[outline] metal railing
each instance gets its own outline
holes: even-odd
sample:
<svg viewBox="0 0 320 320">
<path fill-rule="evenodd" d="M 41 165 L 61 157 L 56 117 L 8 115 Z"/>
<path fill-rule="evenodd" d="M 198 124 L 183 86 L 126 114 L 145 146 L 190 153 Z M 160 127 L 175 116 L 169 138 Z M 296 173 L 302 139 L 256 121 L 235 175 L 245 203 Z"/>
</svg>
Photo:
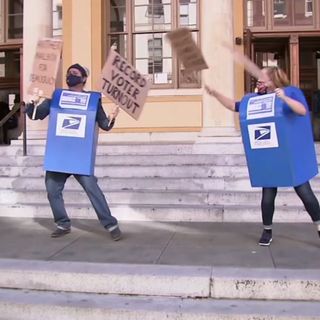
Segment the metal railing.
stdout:
<svg viewBox="0 0 320 320">
<path fill-rule="evenodd" d="M 15 103 L 14 107 L 12 109 L 7 115 L 0 120 L 0 129 L 1 131 L 6 122 L 20 110 L 21 110 L 22 122 L 23 145 L 23 156 L 26 156 L 27 154 L 27 141 L 26 122 L 25 104 L 23 101 L 19 103 Z"/>
</svg>

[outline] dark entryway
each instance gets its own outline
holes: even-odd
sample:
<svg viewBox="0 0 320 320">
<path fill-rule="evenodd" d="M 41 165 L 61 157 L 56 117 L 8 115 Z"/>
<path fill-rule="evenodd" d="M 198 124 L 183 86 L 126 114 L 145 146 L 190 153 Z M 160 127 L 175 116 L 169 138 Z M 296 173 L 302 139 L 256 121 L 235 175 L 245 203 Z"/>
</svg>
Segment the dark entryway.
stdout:
<svg viewBox="0 0 320 320">
<path fill-rule="evenodd" d="M 315 139 L 320 142 L 320 37 L 306 37 L 299 39 L 299 68 L 300 88 L 303 90 L 306 97 L 312 113 L 312 120 L 314 132 Z"/>
</svg>

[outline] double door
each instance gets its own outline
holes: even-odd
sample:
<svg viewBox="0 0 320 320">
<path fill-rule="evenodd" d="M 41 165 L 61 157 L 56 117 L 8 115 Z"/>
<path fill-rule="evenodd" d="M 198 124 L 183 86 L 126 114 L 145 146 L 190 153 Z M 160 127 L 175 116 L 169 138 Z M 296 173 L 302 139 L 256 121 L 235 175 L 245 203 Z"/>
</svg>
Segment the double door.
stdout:
<svg viewBox="0 0 320 320">
<path fill-rule="evenodd" d="M 312 120 L 315 140 L 320 141 L 320 36 L 278 35 L 255 37 L 251 35 L 246 47 L 246 52 L 257 65 L 261 68 L 268 66 L 278 66 L 284 70 L 288 75 L 292 84 L 300 87 L 305 94 L 312 116 Z M 252 92 L 255 87 L 255 80 L 246 75 L 246 92 Z"/>
</svg>

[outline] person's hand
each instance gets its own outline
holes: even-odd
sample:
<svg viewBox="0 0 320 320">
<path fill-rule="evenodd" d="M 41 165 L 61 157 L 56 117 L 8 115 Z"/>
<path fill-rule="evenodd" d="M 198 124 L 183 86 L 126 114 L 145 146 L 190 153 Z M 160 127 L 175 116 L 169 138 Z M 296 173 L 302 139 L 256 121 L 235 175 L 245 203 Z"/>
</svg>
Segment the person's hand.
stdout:
<svg viewBox="0 0 320 320">
<path fill-rule="evenodd" d="M 43 94 L 43 91 L 38 89 L 39 88 L 36 88 L 33 90 L 33 94 L 29 96 L 28 101 L 28 103 L 36 105 L 39 104 L 41 98 Z"/>
<path fill-rule="evenodd" d="M 207 93 L 212 96 L 216 96 L 215 91 L 208 86 L 206 84 L 204 87 Z"/>
<path fill-rule="evenodd" d="M 116 107 L 113 107 L 109 114 L 109 120 L 111 121 L 115 119 L 116 119 L 116 118 L 118 115 L 120 110 L 119 106 L 114 106 Z"/>
<path fill-rule="evenodd" d="M 279 88 L 276 88 L 275 91 L 276 96 L 281 99 L 284 99 L 286 96 L 283 89 Z"/>
</svg>

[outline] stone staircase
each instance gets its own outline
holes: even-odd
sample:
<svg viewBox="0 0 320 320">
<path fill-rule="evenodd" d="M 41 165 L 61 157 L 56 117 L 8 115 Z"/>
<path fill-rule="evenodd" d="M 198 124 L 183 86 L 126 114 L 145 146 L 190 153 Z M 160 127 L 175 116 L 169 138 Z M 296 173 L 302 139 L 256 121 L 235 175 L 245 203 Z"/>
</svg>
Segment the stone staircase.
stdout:
<svg viewBox="0 0 320 320">
<path fill-rule="evenodd" d="M 0 309 L 1 319 L 46 320 L 78 320 L 87 319 L 136 320 L 141 319 L 154 320 L 158 319 L 179 320 L 187 319 L 216 320 L 259 320 L 274 319 L 285 320 L 289 319 L 310 320 L 320 319 L 320 278 L 318 270 L 280 270 L 202 267 L 181 266 L 100 264 L 75 262 L 0 260 Z"/>
<path fill-rule="evenodd" d="M 3 242 L 12 238 L 5 237 L 4 233 L 18 235 L 17 242 L 13 240 L 3 243 L 3 250 L 7 252 L 19 246 L 18 254 L 27 250 L 35 254 L 40 250 L 48 250 L 48 257 L 41 260 L 21 260 L 21 254 L 15 259 L 0 258 L 0 320 L 103 320 L 160 320 L 320 320 L 320 277 L 318 269 L 307 269 L 249 268 L 230 266 L 203 266 L 113 263 L 92 263 L 77 261 L 59 261 L 59 254 L 53 261 L 52 253 L 66 250 L 71 256 L 73 243 L 83 258 L 83 250 L 92 251 L 84 245 L 91 238 L 98 250 L 99 258 L 109 248 L 96 232 L 90 233 L 77 245 L 80 235 L 79 229 L 69 239 L 51 239 L 47 237 L 48 230 L 30 232 L 13 220 L 3 225 Z M 241 141 L 239 137 L 219 138 L 174 142 L 176 141 L 101 141 L 98 150 L 95 173 L 108 200 L 113 214 L 123 220 L 161 221 L 159 228 L 168 228 L 164 221 L 223 222 L 260 222 L 260 189 L 251 188 Z M 46 198 L 42 165 L 45 141 L 41 140 L 29 140 L 27 157 L 22 157 L 22 141 L 14 141 L 10 147 L 0 147 L 0 216 L 5 217 L 51 218 L 51 211 Z M 275 220 L 290 222 L 310 221 L 293 189 L 282 189 L 278 194 Z M 64 195 L 68 213 L 74 218 L 96 219 L 94 212 L 85 194 L 74 179 L 70 178 L 67 182 Z M 155 233 L 141 228 L 144 240 L 135 245 L 136 232 L 124 242 L 112 243 L 119 255 L 129 251 L 138 258 L 142 251 L 141 243 L 150 241 L 150 235 Z M 232 250 L 220 247 L 217 255 L 248 256 L 248 252 L 253 256 L 267 248 L 254 247 L 256 239 L 251 235 L 253 248 L 239 252 L 239 246 L 232 244 Z M 190 255 L 189 249 L 201 251 L 205 240 L 207 246 L 218 245 L 218 240 L 202 238 L 196 234 L 189 242 L 182 241 L 186 255 Z M 318 245 L 305 240 L 311 253 L 317 259 Z M 318 197 L 320 192 L 320 181 L 317 177 L 312 180 L 313 187 Z M 197 231 L 183 227 L 179 239 L 186 239 L 185 233 Z M 169 244 L 166 239 L 160 249 L 161 254 Z M 189 245 L 195 239 L 199 239 L 194 247 Z M 260 259 L 268 252 L 264 252 L 256 258 Z M 229 231 L 227 236 L 238 235 Z M 135 244 L 127 249 L 130 241 Z M 21 248 L 21 241 L 28 249 Z M 153 241 L 159 242 L 159 234 Z"/>
<path fill-rule="evenodd" d="M 251 188 L 242 145 L 240 137 L 216 137 L 206 141 L 162 141 L 142 142 L 122 141 L 100 142 L 98 148 L 95 174 L 99 180 L 99 184 L 106 196 L 113 214 L 121 220 L 193 221 L 254 222 L 260 221 L 260 202 L 261 192 L 260 188 Z M 12 141 L 12 146 L 0 147 L 0 215 L 14 217 L 52 217 L 46 196 L 44 181 L 44 172 L 42 168 L 45 140 L 28 140 L 28 156 L 22 156 L 22 141 Z M 292 188 L 283 188 L 279 193 L 276 200 L 276 208 L 275 221 L 292 222 L 310 222 L 309 218 Z M 66 184 L 64 195 L 67 209 L 72 218 L 96 218 L 87 197 L 75 180 L 71 177 Z M 317 196 L 320 191 L 320 180 L 317 176 L 311 182 Z M 316 150 L 319 154 L 319 145 Z"/>
</svg>

